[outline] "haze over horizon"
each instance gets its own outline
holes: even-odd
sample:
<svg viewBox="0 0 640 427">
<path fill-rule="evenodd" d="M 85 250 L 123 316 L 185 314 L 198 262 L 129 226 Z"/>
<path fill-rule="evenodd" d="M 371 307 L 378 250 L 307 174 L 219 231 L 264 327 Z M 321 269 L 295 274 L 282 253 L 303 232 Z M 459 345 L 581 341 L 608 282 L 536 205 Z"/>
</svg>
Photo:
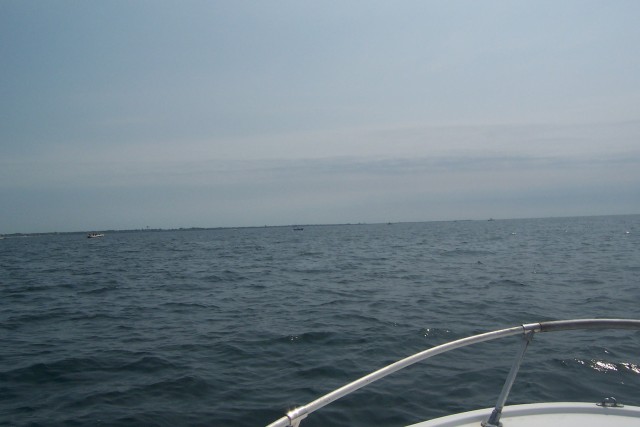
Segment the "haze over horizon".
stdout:
<svg viewBox="0 0 640 427">
<path fill-rule="evenodd" d="M 0 6 L 0 234 L 118 229 L 259 226 L 266 225 L 399 222 L 473 219 L 640 214 L 640 2 L 564 1 L 490 1 L 314 2 L 285 0 L 275 3 L 215 1 L 49 2 L 8 0 Z"/>
<path fill-rule="evenodd" d="M 122 229 L 69 230 L 65 231 L 52 230 L 37 232 L 17 232 L 4 234 L 0 234 L 1 237 L 9 238 L 33 235 L 78 234 L 94 233 L 98 234 L 109 233 L 163 232 L 210 230 L 264 229 L 265 228 L 289 228 L 303 231 L 306 228 L 317 227 L 321 228 L 323 227 L 378 226 L 405 224 L 436 223 L 446 223 L 496 221 L 502 221 L 511 222 L 518 221 L 559 219 L 612 218 L 640 216 L 640 214 L 615 214 L 613 215 L 575 216 L 559 217 L 509 218 L 457 219 L 414 221 L 384 222 L 364 223 L 366 222 L 350 223 L 337 223 L 289 224 L 258 225 L 238 226 L 185 226 L 168 228 L 162 227 L 153 228 L 149 227 L 145 227 Z M 631 233 L 626 228 L 624 233 Z"/>
</svg>

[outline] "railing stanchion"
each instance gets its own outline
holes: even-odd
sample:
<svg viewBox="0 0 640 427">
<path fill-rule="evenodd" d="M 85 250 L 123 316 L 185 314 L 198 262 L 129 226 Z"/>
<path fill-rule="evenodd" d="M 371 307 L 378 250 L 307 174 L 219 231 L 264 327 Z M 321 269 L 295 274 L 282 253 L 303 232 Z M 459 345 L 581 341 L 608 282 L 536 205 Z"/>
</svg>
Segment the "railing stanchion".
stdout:
<svg viewBox="0 0 640 427">
<path fill-rule="evenodd" d="M 525 331 L 525 330 L 519 350 L 509 372 L 497 401 L 496 405 L 488 419 L 480 424 L 484 427 L 501 427 L 500 418 L 505 404 L 511 389 L 514 383 L 526 350 L 534 335 L 534 330 Z"/>
</svg>

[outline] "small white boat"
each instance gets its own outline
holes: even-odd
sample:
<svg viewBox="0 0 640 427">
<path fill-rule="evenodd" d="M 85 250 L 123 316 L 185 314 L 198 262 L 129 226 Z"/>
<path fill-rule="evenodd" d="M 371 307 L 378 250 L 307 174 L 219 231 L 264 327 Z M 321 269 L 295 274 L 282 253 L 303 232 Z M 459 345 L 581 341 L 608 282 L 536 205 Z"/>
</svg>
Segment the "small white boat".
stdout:
<svg viewBox="0 0 640 427">
<path fill-rule="evenodd" d="M 633 329 L 640 330 L 640 320 L 618 319 L 578 319 L 535 323 L 489 332 L 453 341 L 415 354 L 376 371 L 319 398 L 305 405 L 290 411 L 284 416 L 266 427 L 298 427 L 303 419 L 326 405 L 390 374 L 421 361 L 445 352 L 479 343 L 516 335 L 522 335 L 521 345 L 494 408 L 489 408 L 460 413 L 417 423 L 410 427 L 567 427 L 600 427 L 605 426 L 640 427 L 640 407 L 623 405 L 611 396 L 600 402 L 583 403 L 569 402 L 558 402 L 505 406 L 509 393 L 514 382 L 526 350 L 535 333 L 585 329 Z"/>
<path fill-rule="evenodd" d="M 105 236 L 103 235 L 105 234 L 101 233 L 92 232 L 87 235 L 87 238 L 100 238 Z"/>
</svg>

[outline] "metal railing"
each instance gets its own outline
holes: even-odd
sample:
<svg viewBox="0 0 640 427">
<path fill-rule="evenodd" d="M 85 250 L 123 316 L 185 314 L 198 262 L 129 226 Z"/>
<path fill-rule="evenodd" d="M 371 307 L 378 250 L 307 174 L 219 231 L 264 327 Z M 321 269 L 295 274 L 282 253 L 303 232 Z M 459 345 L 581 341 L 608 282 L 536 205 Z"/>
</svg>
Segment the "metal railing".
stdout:
<svg viewBox="0 0 640 427">
<path fill-rule="evenodd" d="M 534 334 L 538 332 L 551 332 L 567 330 L 594 329 L 640 329 L 640 320 L 622 319 L 577 319 L 573 320 L 552 321 L 528 324 L 476 335 L 446 343 L 412 355 L 380 369 L 329 393 L 303 406 L 291 410 L 283 417 L 268 425 L 267 427 L 298 427 L 301 421 L 310 414 L 340 398 L 408 366 L 445 352 L 479 343 L 516 335 L 522 335 L 522 344 L 516 356 L 494 409 L 489 418 L 481 424 L 486 427 L 498 427 L 501 414 L 527 348 Z"/>
</svg>

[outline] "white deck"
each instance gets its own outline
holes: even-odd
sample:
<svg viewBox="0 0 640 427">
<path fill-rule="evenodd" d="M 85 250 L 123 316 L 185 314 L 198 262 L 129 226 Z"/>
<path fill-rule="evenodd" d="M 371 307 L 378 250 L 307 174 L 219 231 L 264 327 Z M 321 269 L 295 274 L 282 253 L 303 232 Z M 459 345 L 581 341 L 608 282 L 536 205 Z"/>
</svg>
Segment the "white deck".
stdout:
<svg viewBox="0 0 640 427">
<path fill-rule="evenodd" d="M 640 427 L 640 407 L 633 406 L 615 407 L 602 407 L 592 403 L 559 402 L 555 403 L 532 404 L 508 406 L 504 408 L 501 419 L 503 427 L 597 427 Z M 408 427 L 479 427 L 481 422 L 487 419 L 494 408 L 489 408 L 452 415 L 418 423 Z"/>
</svg>

